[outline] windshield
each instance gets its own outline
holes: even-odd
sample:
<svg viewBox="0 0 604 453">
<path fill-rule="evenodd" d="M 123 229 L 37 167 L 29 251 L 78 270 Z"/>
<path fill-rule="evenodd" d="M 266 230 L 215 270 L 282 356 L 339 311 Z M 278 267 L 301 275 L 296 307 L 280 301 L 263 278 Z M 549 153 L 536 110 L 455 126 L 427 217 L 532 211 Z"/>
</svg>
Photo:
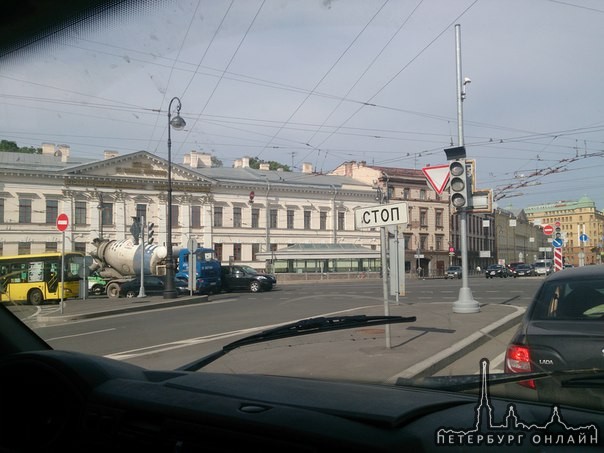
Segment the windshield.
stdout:
<svg viewBox="0 0 604 453">
<path fill-rule="evenodd" d="M 596 2 L 553 2 L 264 0 L 234 1 L 159 0 L 154 2 L 116 1 L 49 28 L 38 26 L 21 8 L 9 17 L 15 27 L 2 31 L 0 63 L 0 232 L 0 299 L 54 348 L 87 352 L 151 368 L 174 370 L 248 335 L 302 319 L 351 315 L 416 317 L 415 323 L 363 326 L 238 348 L 199 372 L 247 372 L 348 380 L 392 386 L 399 379 L 477 374 L 481 358 L 489 358 L 491 374 L 514 370 L 551 371 L 569 364 L 566 358 L 536 357 L 548 347 L 546 339 L 517 340 L 548 329 L 522 323 L 528 313 L 536 313 L 536 322 L 552 320 L 556 299 L 573 293 L 572 282 L 549 282 L 550 275 L 601 267 L 603 254 L 602 127 L 602 7 Z M 19 256 L 52 253 L 60 255 L 63 248 L 95 260 L 89 267 L 68 258 L 62 281 L 60 258 L 47 269 L 17 262 Z M 556 392 L 538 395 L 522 385 L 509 385 L 508 396 L 555 403 Z M 591 348 L 567 332 L 555 332 L 577 346 L 570 354 Z M 600 304 L 582 311 L 592 324 L 599 323 Z M 596 329 L 579 328 L 594 344 L 601 340 Z M 15 29 L 40 31 L 21 42 Z M 507 351 L 511 343 L 520 348 L 514 358 Z M 153 276 L 145 289 L 140 275 Z M 568 315 L 562 325 L 580 321 Z M 594 353 L 601 359 L 603 343 Z"/>
<path fill-rule="evenodd" d="M 254 275 L 259 273 L 253 268 L 249 266 L 241 266 L 240 269 L 247 274 Z"/>
</svg>

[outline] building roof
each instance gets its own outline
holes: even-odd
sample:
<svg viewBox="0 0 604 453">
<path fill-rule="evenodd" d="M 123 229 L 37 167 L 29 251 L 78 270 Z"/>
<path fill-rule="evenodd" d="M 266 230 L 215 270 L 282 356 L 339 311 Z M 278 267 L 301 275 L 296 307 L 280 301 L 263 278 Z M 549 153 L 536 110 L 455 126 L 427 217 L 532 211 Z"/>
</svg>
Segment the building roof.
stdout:
<svg viewBox="0 0 604 453">
<path fill-rule="evenodd" d="M 532 206 L 525 208 L 525 212 L 530 215 L 531 214 L 541 213 L 545 211 L 553 212 L 558 211 L 565 211 L 577 209 L 586 208 L 596 209 L 594 201 L 586 196 L 582 196 L 579 200 L 569 201 L 559 201 L 551 203 L 539 205 Z"/>
<path fill-rule="evenodd" d="M 338 259 L 349 258 L 353 259 L 364 258 L 380 258 L 380 251 L 374 250 L 358 245 L 352 244 L 295 244 L 288 247 L 275 251 L 267 253 L 258 253 L 257 257 L 261 259 L 276 259 L 280 260 L 291 259 Z"/>
<path fill-rule="evenodd" d="M 281 184 L 289 186 L 313 186 L 325 188 L 346 188 L 360 190 L 373 190 L 371 186 L 345 176 L 339 176 L 311 173 L 290 172 L 273 170 L 265 170 L 253 169 L 248 167 L 242 168 L 213 167 L 209 168 L 192 168 L 191 170 L 204 176 L 222 182 L 228 182 L 247 183 L 256 182 L 262 185 L 268 183 L 275 186 Z"/>
<path fill-rule="evenodd" d="M 60 172 L 70 167 L 96 161 L 94 159 L 84 158 L 79 158 L 70 157 L 68 161 L 63 161 L 61 157 L 52 155 L 15 152 L 0 152 L 0 168 L 10 170 L 34 170 L 38 172 Z"/>
</svg>

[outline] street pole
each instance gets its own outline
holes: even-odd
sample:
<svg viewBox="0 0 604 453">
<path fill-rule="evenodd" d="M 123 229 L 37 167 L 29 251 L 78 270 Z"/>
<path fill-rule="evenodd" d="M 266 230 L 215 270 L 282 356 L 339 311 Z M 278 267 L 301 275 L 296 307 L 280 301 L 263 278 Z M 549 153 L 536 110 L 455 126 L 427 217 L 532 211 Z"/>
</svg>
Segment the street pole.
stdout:
<svg viewBox="0 0 604 453">
<path fill-rule="evenodd" d="M 168 159 L 167 202 L 166 246 L 167 250 L 166 261 L 166 277 L 165 286 L 163 294 L 163 299 L 177 298 L 177 293 L 175 286 L 175 273 L 172 242 L 172 160 L 171 151 L 171 129 L 180 130 L 184 128 L 186 124 L 180 115 L 181 105 L 181 100 L 177 97 L 173 97 L 170 102 L 168 109 Z M 173 119 L 171 116 L 172 103 L 177 101 L 177 114 Z"/>
<path fill-rule="evenodd" d="M 144 286 L 144 262 L 145 244 L 144 233 L 146 226 L 146 221 L 144 215 L 139 219 L 140 229 L 140 248 L 141 252 L 140 267 L 141 265 L 140 274 L 140 284 L 139 293 L 137 297 L 141 298 L 146 297 Z"/>
<path fill-rule="evenodd" d="M 480 305 L 473 297 L 468 281 L 469 268 L 468 257 L 467 236 L 468 232 L 467 227 L 467 211 L 464 206 L 459 212 L 460 224 L 461 251 L 462 265 L 462 286 L 460 289 L 458 298 L 453 304 L 453 313 L 476 313 L 480 311 Z M 457 109 L 458 131 L 458 143 L 460 147 L 464 146 L 463 121 L 463 100 L 465 96 L 463 89 L 464 83 L 462 78 L 461 59 L 461 39 L 460 24 L 455 24 L 456 46 L 457 89 Z"/>
</svg>

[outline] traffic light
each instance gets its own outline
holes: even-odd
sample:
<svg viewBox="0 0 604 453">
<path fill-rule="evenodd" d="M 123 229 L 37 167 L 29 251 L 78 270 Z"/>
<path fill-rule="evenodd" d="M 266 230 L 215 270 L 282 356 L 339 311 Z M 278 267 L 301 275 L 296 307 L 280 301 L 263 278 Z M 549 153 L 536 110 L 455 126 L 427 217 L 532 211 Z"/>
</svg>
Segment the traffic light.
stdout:
<svg viewBox="0 0 604 453">
<path fill-rule="evenodd" d="M 147 243 L 149 244 L 153 243 L 154 239 L 154 224 L 153 222 L 149 222 L 147 226 Z"/>
<path fill-rule="evenodd" d="M 554 238 L 557 239 L 561 239 L 562 237 L 561 230 L 560 226 L 556 226 L 555 230 L 555 234 Z"/>
<path fill-rule="evenodd" d="M 466 163 L 465 159 L 458 159 L 453 161 L 449 164 L 450 182 L 451 195 L 450 200 L 452 207 L 457 209 L 467 207 L 470 193 L 469 184 L 466 168 Z"/>
</svg>

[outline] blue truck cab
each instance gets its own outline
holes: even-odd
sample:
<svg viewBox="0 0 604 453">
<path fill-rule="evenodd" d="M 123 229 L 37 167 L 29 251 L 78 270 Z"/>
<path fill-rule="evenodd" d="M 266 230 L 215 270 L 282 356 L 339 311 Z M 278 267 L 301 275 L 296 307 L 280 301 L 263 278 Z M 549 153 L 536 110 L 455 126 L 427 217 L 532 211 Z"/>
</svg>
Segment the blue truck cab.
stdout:
<svg viewBox="0 0 604 453">
<path fill-rule="evenodd" d="M 196 280 L 196 287 L 195 292 L 201 294 L 220 293 L 221 283 L 221 263 L 216 257 L 215 250 L 208 248 L 199 247 L 194 252 L 196 272 L 195 274 Z M 186 248 L 179 250 L 176 272 L 175 275 L 177 279 L 189 280 L 189 262 L 190 250 Z"/>
</svg>

